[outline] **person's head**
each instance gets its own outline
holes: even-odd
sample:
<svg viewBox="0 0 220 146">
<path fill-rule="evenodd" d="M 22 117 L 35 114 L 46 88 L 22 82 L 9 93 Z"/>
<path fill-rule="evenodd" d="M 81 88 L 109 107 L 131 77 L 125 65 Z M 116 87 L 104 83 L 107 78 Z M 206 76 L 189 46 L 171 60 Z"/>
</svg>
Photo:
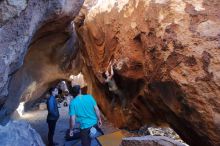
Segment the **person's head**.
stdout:
<svg viewBox="0 0 220 146">
<path fill-rule="evenodd" d="M 72 87 L 70 91 L 70 94 L 74 97 L 75 97 L 80 94 L 81 94 L 81 90 L 80 85 L 76 85 Z"/>
<path fill-rule="evenodd" d="M 58 95 L 58 89 L 55 87 L 51 87 L 49 90 L 49 94 L 54 96 Z"/>
</svg>

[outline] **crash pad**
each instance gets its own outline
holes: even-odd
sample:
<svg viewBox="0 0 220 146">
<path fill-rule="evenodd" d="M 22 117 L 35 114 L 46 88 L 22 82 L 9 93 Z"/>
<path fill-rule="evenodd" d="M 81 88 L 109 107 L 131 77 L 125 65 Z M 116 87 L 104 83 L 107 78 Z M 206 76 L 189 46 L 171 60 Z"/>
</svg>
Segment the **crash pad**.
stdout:
<svg viewBox="0 0 220 146">
<path fill-rule="evenodd" d="M 122 138 L 123 138 L 125 137 L 122 132 L 123 131 L 117 131 L 112 133 L 104 135 L 103 135 L 97 138 L 99 142 L 102 146 L 119 146 L 121 144 Z"/>
</svg>

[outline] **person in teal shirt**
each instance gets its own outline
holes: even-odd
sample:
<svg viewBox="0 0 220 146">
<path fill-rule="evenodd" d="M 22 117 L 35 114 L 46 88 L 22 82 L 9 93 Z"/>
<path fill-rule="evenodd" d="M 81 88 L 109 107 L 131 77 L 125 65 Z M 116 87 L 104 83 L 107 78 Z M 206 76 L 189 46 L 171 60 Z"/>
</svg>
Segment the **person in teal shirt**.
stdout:
<svg viewBox="0 0 220 146">
<path fill-rule="evenodd" d="M 73 136 L 73 128 L 75 124 L 76 118 L 80 125 L 80 135 L 82 146 L 90 146 L 91 142 L 91 139 L 89 135 L 90 130 L 92 127 L 96 127 L 97 129 L 102 125 L 102 121 L 100 116 L 100 112 L 96 102 L 92 95 L 88 94 L 84 95 L 81 94 L 81 89 L 79 85 L 75 85 L 71 91 L 70 89 L 70 91 L 75 98 L 71 100 L 69 107 L 70 123 L 70 136 Z"/>
</svg>

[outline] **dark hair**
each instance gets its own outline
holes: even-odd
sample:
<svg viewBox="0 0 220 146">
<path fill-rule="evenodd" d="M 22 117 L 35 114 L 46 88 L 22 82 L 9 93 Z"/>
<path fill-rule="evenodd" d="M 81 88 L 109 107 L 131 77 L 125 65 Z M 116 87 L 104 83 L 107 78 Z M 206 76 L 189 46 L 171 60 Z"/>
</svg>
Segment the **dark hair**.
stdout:
<svg viewBox="0 0 220 146">
<path fill-rule="evenodd" d="M 58 90 L 58 94 L 62 94 L 62 91 L 59 87 Z"/>
<path fill-rule="evenodd" d="M 81 85 L 77 85 L 73 86 L 70 90 L 70 94 L 74 97 L 75 97 L 79 94 L 81 89 L 80 86 Z"/>
<path fill-rule="evenodd" d="M 102 74 L 102 78 L 103 76 L 106 80 L 107 78 L 107 77 L 104 71 Z"/>
<path fill-rule="evenodd" d="M 57 88 L 55 87 L 51 87 L 49 90 L 49 94 L 52 95 L 52 92 Z"/>
</svg>

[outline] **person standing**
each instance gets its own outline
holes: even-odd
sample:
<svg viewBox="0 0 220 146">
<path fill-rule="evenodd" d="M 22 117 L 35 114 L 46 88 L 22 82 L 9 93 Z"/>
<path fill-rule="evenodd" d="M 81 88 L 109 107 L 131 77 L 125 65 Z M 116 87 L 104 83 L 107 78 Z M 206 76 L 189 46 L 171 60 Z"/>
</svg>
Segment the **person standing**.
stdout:
<svg viewBox="0 0 220 146">
<path fill-rule="evenodd" d="M 50 96 L 47 101 L 47 105 L 48 113 L 47 117 L 48 129 L 49 129 L 48 134 L 48 142 L 49 146 L 55 146 L 56 144 L 55 142 L 54 144 L 53 138 L 55 130 L 57 120 L 59 119 L 59 112 L 56 99 L 55 97 L 58 95 L 58 89 L 55 87 L 53 87 L 49 89 Z"/>
<path fill-rule="evenodd" d="M 94 129 L 102 133 L 100 127 L 102 124 L 102 122 L 99 109 L 95 100 L 92 95 L 88 94 L 82 95 L 81 93 L 81 89 L 79 85 L 75 85 L 72 90 L 70 90 L 71 93 L 75 98 L 71 100 L 69 108 L 70 122 L 70 136 L 73 136 L 73 129 L 75 124 L 76 118 L 78 122 L 79 120 L 80 126 L 80 135 L 82 146 L 90 146 L 91 144 L 91 133 L 93 133 Z"/>
</svg>

